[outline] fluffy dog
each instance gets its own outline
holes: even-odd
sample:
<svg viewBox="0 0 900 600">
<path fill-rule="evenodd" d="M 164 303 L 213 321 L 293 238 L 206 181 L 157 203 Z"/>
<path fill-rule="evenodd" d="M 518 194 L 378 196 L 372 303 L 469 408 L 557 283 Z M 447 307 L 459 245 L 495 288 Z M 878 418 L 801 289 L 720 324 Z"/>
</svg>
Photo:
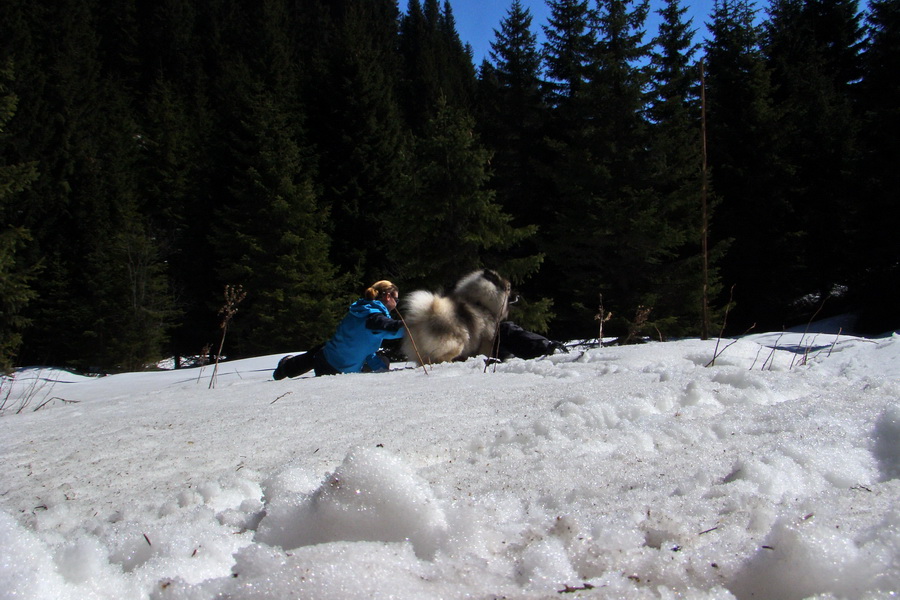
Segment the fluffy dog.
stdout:
<svg viewBox="0 0 900 600">
<path fill-rule="evenodd" d="M 421 290 L 410 293 L 406 298 L 403 313 L 408 332 L 403 341 L 403 351 L 410 360 L 428 364 L 453 360 L 464 360 L 469 357 L 481 354 L 491 356 L 493 346 L 499 323 L 507 317 L 511 283 L 492 270 L 484 269 L 473 272 L 461 279 L 449 296 Z"/>
</svg>

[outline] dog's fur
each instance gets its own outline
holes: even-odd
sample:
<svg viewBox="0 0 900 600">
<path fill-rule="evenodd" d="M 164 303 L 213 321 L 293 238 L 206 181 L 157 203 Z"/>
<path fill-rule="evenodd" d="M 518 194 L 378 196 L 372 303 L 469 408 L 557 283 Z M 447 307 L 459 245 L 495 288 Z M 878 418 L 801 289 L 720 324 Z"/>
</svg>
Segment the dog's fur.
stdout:
<svg viewBox="0 0 900 600">
<path fill-rule="evenodd" d="M 419 290 L 407 295 L 402 313 L 408 330 L 403 342 L 403 351 L 411 361 L 428 364 L 453 360 L 462 360 L 479 354 L 491 356 L 499 322 L 507 317 L 511 283 L 492 270 L 484 269 L 471 273 L 459 281 L 453 291 L 448 295 Z"/>
</svg>

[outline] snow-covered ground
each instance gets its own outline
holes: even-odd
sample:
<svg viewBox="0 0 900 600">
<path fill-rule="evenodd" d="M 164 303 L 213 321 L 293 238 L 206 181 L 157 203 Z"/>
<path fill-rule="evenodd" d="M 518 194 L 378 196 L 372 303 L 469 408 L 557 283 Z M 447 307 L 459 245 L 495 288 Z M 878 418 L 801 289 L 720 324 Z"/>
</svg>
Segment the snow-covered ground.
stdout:
<svg viewBox="0 0 900 600">
<path fill-rule="evenodd" d="M 734 340 L 694 340 L 581 350 L 530 361 L 513 360 L 486 370 L 481 360 L 387 373 L 272 381 L 277 356 L 223 363 L 210 390 L 212 367 L 89 378 L 45 369 L 22 370 L 0 387 L 0 533 L 0 598 L 205 600 L 220 599 L 692 598 L 697 599 L 894 598 L 900 583 L 900 335 L 869 339 L 840 335 L 771 333 Z"/>
</svg>

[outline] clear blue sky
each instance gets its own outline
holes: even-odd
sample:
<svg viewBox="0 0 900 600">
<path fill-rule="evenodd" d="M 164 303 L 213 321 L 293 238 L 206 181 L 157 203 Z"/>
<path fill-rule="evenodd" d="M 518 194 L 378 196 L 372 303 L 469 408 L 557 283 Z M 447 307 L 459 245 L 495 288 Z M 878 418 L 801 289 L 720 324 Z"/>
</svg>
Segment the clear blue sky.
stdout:
<svg viewBox="0 0 900 600">
<path fill-rule="evenodd" d="M 460 37 L 463 43 L 469 43 L 473 49 L 476 68 L 487 57 L 490 49 L 490 42 L 494 40 L 494 30 L 499 29 L 501 21 L 506 17 L 513 0 L 450 0 Z M 693 19 L 692 27 L 697 31 L 698 40 L 707 35 L 706 23 L 712 10 L 714 0 L 684 0 L 681 5 L 687 7 L 686 19 Z M 538 36 L 539 45 L 543 40 L 542 25 L 546 25 L 550 10 L 544 0 L 520 0 L 524 8 L 530 9 L 533 18 L 532 29 Z M 649 33 L 655 34 L 659 18 L 656 12 L 666 4 L 663 0 L 651 0 L 647 27 Z M 399 7 L 405 12 L 407 4 L 402 0 Z"/>
</svg>

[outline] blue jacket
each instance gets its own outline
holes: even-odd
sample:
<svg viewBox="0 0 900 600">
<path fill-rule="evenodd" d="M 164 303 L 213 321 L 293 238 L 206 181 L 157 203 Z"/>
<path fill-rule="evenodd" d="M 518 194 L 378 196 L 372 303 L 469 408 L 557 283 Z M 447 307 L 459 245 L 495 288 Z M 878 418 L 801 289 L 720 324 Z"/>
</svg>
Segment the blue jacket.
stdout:
<svg viewBox="0 0 900 600">
<path fill-rule="evenodd" d="M 351 305 L 348 313 L 340 323 L 334 335 L 325 345 L 323 351 L 324 357 L 330 365 L 340 372 L 345 373 L 361 372 L 363 365 L 380 347 L 383 340 L 402 338 L 405 332 L 401 320 L 390 319 L 390 312 L 384 304 L 377 300 L 366 300 L 361 298 Z"/>
</svg>

